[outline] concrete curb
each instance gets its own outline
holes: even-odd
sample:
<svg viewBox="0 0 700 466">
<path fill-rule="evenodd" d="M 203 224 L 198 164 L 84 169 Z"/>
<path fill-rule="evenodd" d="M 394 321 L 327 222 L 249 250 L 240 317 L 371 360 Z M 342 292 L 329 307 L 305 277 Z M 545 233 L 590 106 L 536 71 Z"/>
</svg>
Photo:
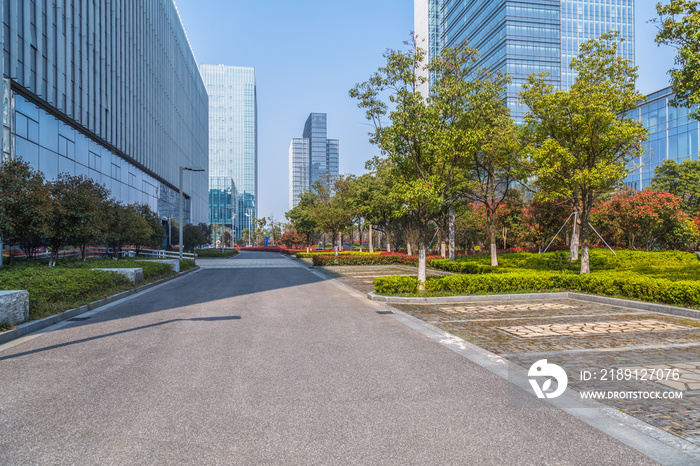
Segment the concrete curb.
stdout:
<svg viewBox="0 0 700 466">
<path fill-rule="evenodd" d="M 21 324 L 10 330 L 0 333 L 0 345 L 4 344 L 24 336 L 79 315 L 99 308 L 135 294 L 199 270 L 199 266 L 187 271 L 146 284 L 88 304 L 51 316 L 38 320 L 28 322 Z"/>
<path fill-rule="evenodd" d="M 369 292 L 366 297 L 373 301 L 395 304 L 442 304 L 476 302 L 485 302 L 550 299 L 572 299 L 653 312 L 700 319 L 700 311 L 692 309 L 660 304 L 637 301 L 571 292 L 541 293 L 508 294 L 500 295 L 480 295 L 437 297 L 398 297 L 377 295 L 373 292 Z"/>
</svg>

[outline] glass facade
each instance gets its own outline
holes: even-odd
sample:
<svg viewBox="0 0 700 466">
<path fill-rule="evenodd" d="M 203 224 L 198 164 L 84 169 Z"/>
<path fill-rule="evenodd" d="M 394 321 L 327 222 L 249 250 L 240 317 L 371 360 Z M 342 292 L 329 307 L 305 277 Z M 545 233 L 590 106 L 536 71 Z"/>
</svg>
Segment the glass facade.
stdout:
<svg viewBox="0 0 700 466">
<path fill-rule="evenodd" d="M 201 65 L 200 69 L 209 97 L 209 213 L 209 223 L 213 225 L 214 237 L 215 242 L 227 230 L 233 229 L 233 239 L 241 237 L 243 228 L 251 229 L 257 216 L 258 182 L 257 121 L 257 102 L 255 69 L 250 67 L 242 67 L 219 65 Z"/>
<path fill-rule="evenodd" d="M 111 2 L 88 2 L 77 0 L 2 0 L 2 70 L 3 124 L 2 139 L 3 159 L 23 158 L 51 180 L 59 173 L 84 174 L 106 185 L 116 199 L 125 203 L 146 202 L 164 218 L 178 218 L 179 166 L 206 168 L 208 148 L 207 125 L 207 95 L 174 3 L 167 0 L 146 0 L 133 4 L 124 0 Z M 189 172 L 184 178 L 183 189 L 188 205 L 185 221 L 206 221 L 207 179 L 203 173 Z"/>
<path fill-rule="evenodd" d="M 292 139 L 289 152 L 289 209 L 293 208 L 298 204 L 299 194 L 309 189 L 316 181 L 324 179 L 328 174 L 336 178 L 339 174 L 339 140 L 327 138 L 327 115 L 323 113 L 311 113 L 305 122 L 302 139 Z"/>
<path fill-rule="evenodd" d="M 427 21 L 416 19 L 416 23 L 429 37 L 428 51 L 432 57 L 442 46 L 453 48 L 465 43 L 477 50 L 480 55 L 477 65 L 507 73 L 513 79 L 507 89 L 506 102 L 516 123 L 521 121 L 526 110 L 518 102 L 522 86 L 532 73 L 549 72 L 547 80 L 557 88 L 566 89 L 576 80 L 568 68 L 571 60 L 578 52 L 579 45 L 586 40 L 599 37 L 603 33 L 617 29 L 626 40 L 619 52 L 621 56 L 634 60 L 634 0 L 415 0 L 415 11 L 429 14 Z"/>
<path fill-rule="evenodd" d="M 629 117 L 641 122 L 649 132 L 648 139 L 644 144 L 646 150 L 641 157 L 630 162 L 628 167 L 630 171 L 624 182 L 626 186 L 636 190 L 643 190 L 649 185 L 654 174 L 654 169 L 667 159 L 672 159 L 681 164 L 686 159 L 698 160 L 700 122 L 689 117 L 689 108 L 674 108 L 668 103 L 675 97 L 670 87 L 647 96 L 647 101 L 634 110 L 628 113 Z"/>
</svg>

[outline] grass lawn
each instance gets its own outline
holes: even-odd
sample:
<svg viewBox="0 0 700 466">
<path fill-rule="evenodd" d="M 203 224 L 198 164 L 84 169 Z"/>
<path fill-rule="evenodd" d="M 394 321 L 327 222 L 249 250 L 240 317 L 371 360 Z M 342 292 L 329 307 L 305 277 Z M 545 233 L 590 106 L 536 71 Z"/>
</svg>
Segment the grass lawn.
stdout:
<svg viewBox="0 0 700 466">
<path fill-rule="evenodd" d="M 136 258 L 124 258 L 119 260 L 105 259 L 89 259 L 85 262 L 74 259 L 59 260 L 57 267 L 48 267 L 46 263 L 35 261 L 18 262 L 0 267 L 0 290 L 27 290 L 29 294 L 29 320 L 39 319 L 90 303 L 133 288 L 133 284 L 123 275 L 105 271 L 90 270 L 94 268 L 142 268 L 144 275 L 144 285 L 175 274 L 169 264 L 146 261 Z M 180 266 L 181 272 L 195 267 L 193 260 L 183 260 Z M 0 326 L 0 330 L 7 330 L 8 325 Z"/>
</svg>

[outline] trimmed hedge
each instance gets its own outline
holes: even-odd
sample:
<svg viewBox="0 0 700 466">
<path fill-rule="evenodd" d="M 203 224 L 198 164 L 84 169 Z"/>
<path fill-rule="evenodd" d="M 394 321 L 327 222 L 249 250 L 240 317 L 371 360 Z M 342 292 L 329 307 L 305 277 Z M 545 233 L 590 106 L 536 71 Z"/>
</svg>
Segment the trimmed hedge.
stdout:
<svg viewBox="0 0 700 466">
<path fill-rule="evenodd" d="M 296 253 L 296 258 L 312 258 L 319 255 L 335 255 L 333 251 L 319 251 L 317 252 L 310 252 L 308 253 L 304 252 L 300 252 Z M 338 255 L 368 255 L 372 256 L 381 254 L 378 252 L 368 253 L 370 252 L 348 251 L 339 251 Z"/>
<path fill-rule="evenodd" d="M 700 305 L 700 281 L 683 280 L 673 281 L 663 278 L 649 277 L 627 272 L 577 275 L 573 273 L 547 272 L 538 271 L 500 274 L 469 274 L 440 277 L 429 277 L 426 282 L 426 292 L 463 295 L 533 291 L 571 291 L 663 303 L 673 305 L 687 305 L 696 306 Z M 411 289 L 417 289 L 417 279 L 413 277 L 392 277 L 375 277 L 374 284 L 378 294 L 395 294 L 412 293 Z"/>
<path fill-rule="evenodd" d="M 366 255 L 341 255 L 337 256 L 329 255 L 313 255 L 313 266 L 331 266 L 378 265 L 405 265 L 418 267 L 418 257 L 399 254 L 378 254 Z M 430 258 L 426 257 L 426 264 L 436 257 Z"/>
<path fill-rule="evenodd" d="M 200 250 L 195 250 L 196 253 L 199 258 L 226 258 L 234 256 L 238 254 L 238 250 L 233 249 L 225 250 L 223 252 L 219 249 L 204 249 Z"/>
<path fill-rule="evenodd" d="M 7 290 L 28 290 L 29 296 L 30 312 L 29 316 L 30 320 L 37 319 L 83 305 L 132 288 L 131 282 L 123 275 L 106 271 L 94 271 L 86 268 L 40 267 L 30 267 L 12 268 L 8 267 L 0 273 L 0 289 Z"/>
<path fill-rule="evenodd" d="M 499 268 L 472 262 L 460 261 L 450 261 L 447 259 L 438 259 L 430 261 L 430 266 L 437 269 L 458 273 L 471 274 L 478 274 L 499 272 Z"/>
</svg>

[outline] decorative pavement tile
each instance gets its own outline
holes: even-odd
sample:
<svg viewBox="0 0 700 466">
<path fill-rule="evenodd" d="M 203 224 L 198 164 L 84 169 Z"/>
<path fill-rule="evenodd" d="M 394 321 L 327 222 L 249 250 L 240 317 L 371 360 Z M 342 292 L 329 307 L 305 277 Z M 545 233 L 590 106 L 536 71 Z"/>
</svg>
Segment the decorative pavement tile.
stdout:
<svg viewBox="0 0 700 466">
<path fill-rule="evenodd" d="M 691 329 L 692 327 L 661 321 L 654 319 L 647 319 L 643 320 L 616 321 L 604 322 L 595 322 L 552 324 L 500 327 L 495 328 L 521 338 L 528 338 L 558 336 L 591 335 L 617 333 L 640 332 L 650 332 Z"/>
<path fill-rule="evenodd" d="M 528 311 L 545 310 L 575 309 L 575 306 L 553 302 L 548 302 L 544 303 L 527 303 L 513 304 L 491 305 L 477 305 L 467 306 L 441 307 L 438 309 L 450 313 L 475 313 L 498 312 Z"/>
</svg>

